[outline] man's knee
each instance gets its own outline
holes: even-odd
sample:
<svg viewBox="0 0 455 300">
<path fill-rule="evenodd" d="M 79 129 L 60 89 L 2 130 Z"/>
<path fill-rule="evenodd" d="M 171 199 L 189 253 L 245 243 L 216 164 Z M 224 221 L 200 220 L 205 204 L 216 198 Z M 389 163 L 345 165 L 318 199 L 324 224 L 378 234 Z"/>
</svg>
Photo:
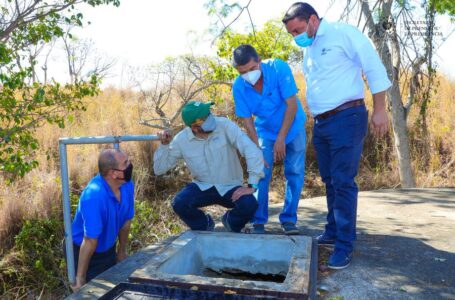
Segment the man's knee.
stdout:
<svg viewBox="0 0 455 300">
<path fill-rule="evenodd" d="M 336 174 L 334 175 L 333 175 L 331 179 L 332 179 L 331 183 L 336 190 L 350 189 L 351 188 L 356 187 L 355 178 L 356 177 L 349 176 L 346 174 Z"/>
<path fill-rule="evenodd" d="M 251 195 L 245 195 L 239 198 L 238 203 L 239 201 L 238 205 L 241 210 L 249 214 L 254 214 L 256 211 L 258 207 L 258 203 L 256 199 L 253 195 L 249 194 Z"/>
<path fill-rule="evenodd" d="M 179 215 L 183 214 L 185 210 L 189 209 L 188 208 L 188 206 L 185 200 L 185 199 L 178 195 L 176 195 L 173 200 L 172 203 L 172 207 L 175 213 Z"/>
</svg>

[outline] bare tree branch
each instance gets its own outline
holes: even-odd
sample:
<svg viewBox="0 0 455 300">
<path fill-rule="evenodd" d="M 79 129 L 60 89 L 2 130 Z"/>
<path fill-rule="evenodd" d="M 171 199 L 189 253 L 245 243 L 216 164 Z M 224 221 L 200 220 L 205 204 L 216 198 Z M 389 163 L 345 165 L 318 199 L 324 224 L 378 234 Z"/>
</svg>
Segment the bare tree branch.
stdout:
<svg viewBox="0 0 455 300">
<path fill-rule="evenodd" d="M 16 0 L 13 7 L 8 11 L 13 11 L 10 18 L 4 16 L 2 21 L 2 25 L 7 26 L 4 28 L 0 28 L 0 41 L 4 42 L 8 40 L 12 32 L 20 27 L 33 22 L 39 19 L 43 18 L 52 14 L 60 12 L 72 6 L 82 2 L 81 0 L 70 0 L 67 2 L 58 3 L 54 3 L 50 5 L 40 0 L 34 0 L 30 2 L 22 2 L 23 6 L 21 8 L 19 1 Z"/>
<path fill-rule="evenodd" d="M 159 129 L 164 129 L 175 128 L 183 107 L 188 101 L 204 97 L 202 93 L 206 90 L 214 86 L 223 85 L 231 86 L 231 83 L 211 79 L 213 71 L 211 66 L 206 58 L 199 58 L 192 56 L 185 56 L 165 61 L 164 63 L 154 66 L 143 72 L 135 72 L 138 76 L 135 78 L 136 86 L 140 91 L 139 107 L 140 119 L 139 123 L 151 127 Z"/>
<path fill-rule="evenodd" d="M 241 9 L 237 15 L 233 20 L 226 25 L 222 22 L 223 26 L 224 26 L 220 33 L 213 39 L 212 44 L 213 45 L 217 39 L 221 37 L 225 33 L 228 28 L 238 20 L 246 9 L 249 15 L 248 8 L 250 4 L 251 4 L 252 0 L 248 0 L 250 1 L 244 6 Z M 251 24 L 254 31 L 254 25 L 252 21 L 251 22 Z M 249 19 L 251 20 L 251 18 Z"/>
</svg>

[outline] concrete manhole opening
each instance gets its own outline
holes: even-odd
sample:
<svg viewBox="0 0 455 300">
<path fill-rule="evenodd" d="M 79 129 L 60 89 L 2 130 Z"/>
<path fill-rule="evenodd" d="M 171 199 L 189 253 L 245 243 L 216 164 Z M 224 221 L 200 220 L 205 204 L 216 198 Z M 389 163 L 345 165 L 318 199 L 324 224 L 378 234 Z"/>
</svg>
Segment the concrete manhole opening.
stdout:
<svg viewBox="0 0 455 300">
<path fill-rule="evenodd" d="M 315 283 L 314 275 L 316 271 L 316 261 L 312 263 L 312 258 L 315 254 L 315 249 L 311 237 L 298 236 L 238 234 L 221 232 L 199 232 L 189 231 L 183 234 L 159 254 L 151 259 L 143 269 L 136 270 L 129 278 L 130 282 L 169 285 L 186 288 L 193 288 L 223 292 L 230 291 L 238 294 L 271 296 L 286 298 L 307 298 L 311 291 L 311 285 Z"/>
<path fill-rule="evenodd" d="M 279 274 L 269 274 L 253 273 L 239 269 L 235 269 L 227 267 L 216 270 L 212 269 L 209 267 L 203 270 L 202 274 L 207 277 L 215 277 L 231 279 L 248 280 L 263 281 L 267 281 L 281 283 L 285 281 L 285 275 Z"/>
</svg>

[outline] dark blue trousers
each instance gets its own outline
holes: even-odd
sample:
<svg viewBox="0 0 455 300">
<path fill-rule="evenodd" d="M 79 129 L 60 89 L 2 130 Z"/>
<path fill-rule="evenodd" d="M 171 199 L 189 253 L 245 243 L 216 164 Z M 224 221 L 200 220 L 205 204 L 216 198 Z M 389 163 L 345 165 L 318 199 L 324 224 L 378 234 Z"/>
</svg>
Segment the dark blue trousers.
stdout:
<svg viewBox="0 0 455 300">
<path fill-rule="evenodd" d="M 341 111 L 334 115 L 322 120 L 315 120 L 313 139 L 313 143 L 316 150 L 318 165 L 321 177 L 326 186 L 327 208 L 328 206 L 327 222 L 325 229 L 326 235 L 336 239 L 335 247 L 343 250 L 352 251 L 354 242 L 356 238 L 356 224 L 358 188 L 355 179 L 357 175 L 365 137 L 367 132 L 368 124 L 368 113 L 365 106 L 358 106 Z"/>
<path fill-rule="evenodd" d="M 88 282 L 97 276 L 110 268 L 116 264 L 116 244 L 108 250 L 104 252 L 98 252 L 100 253 L 95 252 L 90 259 L 88 269 L 86 275 L 86 281 Z M 73 244 L 73 251 L 75 267 L 75 271 L 77 274 L 78 262 L 79 258 L 80 246 L 74 243 Z M 63 249 L 65 260 L 67 256 L 65 244 L 63 239 L 62 246 Z"/>
<path fill-rule="evenodd" d="M 245 195 L 233 203 L 231 199 L 233 193 L 238 187 L 232 189 L 223 196 L 221 196 L 214 186 L 202 192 L 195 183 L 190 183 L 177 194 L 173 200 L 172 206 L 175 212 L 186 224 L 192 230 L 207 230 L 208 226 L 208 219 L 206 214 L 199 208 L 217 204 L 230 209 L 227 213 L 227 220 L 233 232 L 240 232 L 243 227 L 251 220 L 258 206 L 256 198 L 252 195 Z"/>
</svg>

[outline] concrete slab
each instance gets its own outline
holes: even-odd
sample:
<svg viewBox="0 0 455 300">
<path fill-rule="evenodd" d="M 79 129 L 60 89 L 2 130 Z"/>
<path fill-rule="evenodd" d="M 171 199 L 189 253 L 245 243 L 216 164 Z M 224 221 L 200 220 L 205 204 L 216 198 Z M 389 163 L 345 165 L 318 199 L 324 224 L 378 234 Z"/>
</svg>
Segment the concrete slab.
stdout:
<svg viewBox="0 0 455 300">
<path fill-rule="evenodd" d="M 206 232 L 188 231 L 173 242 L 160 254 L 152 258 L 145 267 L 134 272 L 129 278 L 129 282 L 174 285 L 180 287 L 197 287 L 201 289 L 224 292 L 229 290 L 243 295 L 263 295 L 281 298 L 306 299 L 311 292 L 310 281 L 312 250 L 312 239 L 304 236 L 260 235 L 251 235 L 221 232 Z M 283 278 L 280 280 L 258 280 L 259 275 L 278 275 L 274 278 Z M 316 264 L 312 265 L 315 273 Z M 226 272 L 230 276 L 223 276 Z"/>
<path fill-rule="evenodd" d="M 117 285 L 128 280 L 128 278 L 136 269 L 144 267 L 147 262 L 154 256 L 157 255 L 165 249 L 167 245 L 171 244 L 177 237 L 173 236 L 161 242 L 144 248 L 134 254 L 105 272 L 95 278 L 82 287 L 79 291 L 68 296 L 66 299 L 89 299 L 91 300 L 98 299 L 113 289 Z"/>
</svg>

